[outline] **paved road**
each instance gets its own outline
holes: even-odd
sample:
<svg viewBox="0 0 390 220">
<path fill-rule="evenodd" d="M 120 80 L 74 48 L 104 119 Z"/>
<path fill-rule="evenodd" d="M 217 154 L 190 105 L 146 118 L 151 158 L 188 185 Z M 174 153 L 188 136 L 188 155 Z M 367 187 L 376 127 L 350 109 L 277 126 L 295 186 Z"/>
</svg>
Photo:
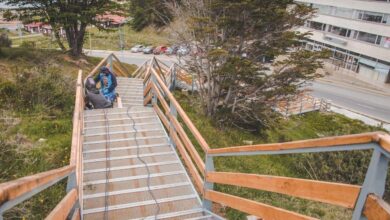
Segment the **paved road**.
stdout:
<svg viewBox="0 0 390 220">
<path fill-rule="evenodd" d="M 342 85 L 327 83 L 329 82 L 317 82 L 319 81 L 313 83 L 311 87 L 313 90 L 312 94 L 316 97 L 330 99 L 334 103 L 338 105 L 355 111 L 360 112 L 373 117 L 386 121 L 390 122 L 390 94 L 386 96 L 382 94 L 372 93 L 365 91 L 360 90 L 355 87 L 346 87 Z"/>
<path fill-rule="evenodd" d="M 341 85 L 328 83 L 329 82 L 314 82 L 311 87 L 313 90 L 313 95 L 320 98 L 325 98 L 340 106 L 362 113 L 375 118 L 390 122 L 390 93 L 388 96 L 367 92 L 369 91 L 360 90 L 355 87 L 346 87 Z M 126 63 L 140 65 L 147 60 L 152 58 L 154 55 L 146 55 L 139 53 L 133 53 L 126 51 L 121 52 L 113 52 L 118 56 L 120 60 Z M 177 61 L 175 56 L 170 57 L 163 55 L 159 55 L 158 58 L 169 65 Z M 91 56 L 104 57 L 111 53 L 110 51 L 100 51 L 94 50 L 88 53 Z"/>
<path fill-rule="evenodd" d="M 154 56 L 140 53 L 132 53 L 128 51 L 110 51 L 94 50 L 90 51 L 85 49 L 85 53 L 90 56 L 101 57 L 105 57 L 112 52 L 119 58 L 122 62 L 130 64 L 141 65 L 146 61 L 152 58 Z M 168 65 L 170 65 L 173 63 L 178 61 L 175 56 L 157 55 L 156 57 Z"/>
</svg>

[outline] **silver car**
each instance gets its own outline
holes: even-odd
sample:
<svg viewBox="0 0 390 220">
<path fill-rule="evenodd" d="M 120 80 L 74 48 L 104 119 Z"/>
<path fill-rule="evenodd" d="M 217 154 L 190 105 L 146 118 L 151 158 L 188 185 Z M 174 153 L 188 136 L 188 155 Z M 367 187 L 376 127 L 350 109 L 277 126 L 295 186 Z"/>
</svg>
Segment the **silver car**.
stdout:
<svg viewBox="0 0 390 220">
<path fill-rule="evenodd" d="M 145 47 L 142 45 L 134 45 L 136 46 L 132 47 L 130 51 L 134 53 L 142 52 Z"/>
</svg>

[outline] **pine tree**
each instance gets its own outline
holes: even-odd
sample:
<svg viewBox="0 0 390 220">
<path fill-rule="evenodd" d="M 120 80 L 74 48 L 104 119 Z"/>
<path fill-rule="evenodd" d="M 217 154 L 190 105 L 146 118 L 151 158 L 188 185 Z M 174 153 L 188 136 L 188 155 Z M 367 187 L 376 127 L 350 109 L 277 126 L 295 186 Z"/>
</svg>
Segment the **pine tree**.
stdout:
<svg viewBox="0 0 390 220">
<path fill-rule="evenodd" d="M 297 95 L 303 87 L 307 81 L 320 76 L 315 71 L 322 66 L 321 59 L 328 55 L 325 53 L 321 53 L 298 50 L 301 40 L 307 35 L 294 31 L 300 26 L 313 14 L 313 10 L 292 0 L 243 0 L 239 1 L 225 0 L 182 0 L 180 6 L 168 4 L 176 19 L 184 23 L 183 28 L 173 31 L 182 32 L 176 34 L 181 42 L 190 44 L 193 49 L 191 55 L 186 58 L 186 66 L 198 76 L 199 90 L 205 114 L 224 123 L 228 123 L 248 129 L 258 129 L 264 126 L 270 126 L 277 115 L 272 109 L 277 101 Z M 279 60 L 271 63 L 273 59 Z"/>
<path fill-rule="evenodd" d="M 61 49 L 66 50 L 60 39 L 60 27 L 65 30 L 67 40 L 70 50 L 70 54 L 76 57 L 80 56 L 82 52 L 85 32 L 88 25 L 95 25 L 100 28 L 102 28 L 99 23 L 97 16 L 112 12 L 118 12 L 118 6 L 114 1 L 108 0 L 70 0 L 62 1 L 40 0 L 0 0 L 1 1 L 11 5 L 20 7 L 21 18 L 39 17 L 42 21 L 47 22 L 53 27 L 54 34 Z"/>
</svg>

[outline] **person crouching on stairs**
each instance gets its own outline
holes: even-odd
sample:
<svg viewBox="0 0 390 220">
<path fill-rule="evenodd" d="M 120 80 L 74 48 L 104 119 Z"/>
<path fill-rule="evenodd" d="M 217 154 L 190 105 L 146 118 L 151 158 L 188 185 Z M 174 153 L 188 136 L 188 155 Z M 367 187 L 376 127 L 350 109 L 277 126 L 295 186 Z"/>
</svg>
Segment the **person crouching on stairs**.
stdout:
<svg viewBox="0 0 390 220">
<path fill-rule="evenodd" d="M 100 81 L 101 88 L 100 89 L 105 98 L 111 102 L 114 102 L 116 98 L 116 94 L 115 89 L 117 86 L 117 81 L 116 76 L 106 67 L 104 66 L 100 68 L 100 72 L 94 79 L 96 83 Z"/>
</svg>

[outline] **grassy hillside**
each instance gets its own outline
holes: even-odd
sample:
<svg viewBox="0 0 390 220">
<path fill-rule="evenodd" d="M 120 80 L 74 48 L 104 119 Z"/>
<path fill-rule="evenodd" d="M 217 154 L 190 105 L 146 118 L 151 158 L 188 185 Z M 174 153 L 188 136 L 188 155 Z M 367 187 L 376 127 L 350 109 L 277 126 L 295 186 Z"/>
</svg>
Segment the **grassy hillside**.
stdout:
<svg viewBox="0 0 390 220">
<path fill-rule="evenodd" d="M 59 51 L 15 48 L 2 48 L 0 55 L 0 68 L 1 72 L 0 87 L 0 183 L 63 166 L 69 164 L 69 159 L 71 140 L 72 116 L 74 101 L 75 81 L 79 68 L 83 69 L 84 74 L 88 73 L 101 59 L 86 57 L 78 61 L 73 60 Z M 62 182 L 9 211 L 4 215 L 5 219 L 43 219 L 64 196 L 65 182 Z M 134 70 L 134 66 L 126 65 L 129 70 Z"/>
<path fill-rule="evenodd" d="M 321 113 L 315 112 L 280 120 L 277 126 L 257 134 L 246 132 L 233 128 L 221 128 L 216 126 L 212 120 L 201 115 L 199 101 L 194 97 L 177 91 L 175 94 L 182 106 L 206 140 L 211 148 L 216 148 L 245 145 L 247 140 L 255 143 L 272 143 L 315 138 L 338 135 L 361 133 L 381 130 L 380 128 L 368 126 L 357 120 L 352 120 L 341 115 L 330 113 Z M 370 157 L 369 152 L 342 152 L 336 153 L 307 154 L 275 156 L 248 156 L 215 158 L 215 166 L 218 171 L 251 173 L 331 181 L 342 182 L 354 184 L 362 184 Z M 351 210 L 344 209 L 339 207 L 269 192 L 216 184 L 216 190 L 269 204 L 307 215 L 322 219 L 351 219 Z M 218 213 L 225 213 L 228 219 L 246 219 L 245 214 L 229 208 L 221 207 L 214 207 Z M 199 152 L 203 154 L 201 147 L 197 146 Z M 197 142 L 193 139 L 193 144 Z"/>
</svg>

